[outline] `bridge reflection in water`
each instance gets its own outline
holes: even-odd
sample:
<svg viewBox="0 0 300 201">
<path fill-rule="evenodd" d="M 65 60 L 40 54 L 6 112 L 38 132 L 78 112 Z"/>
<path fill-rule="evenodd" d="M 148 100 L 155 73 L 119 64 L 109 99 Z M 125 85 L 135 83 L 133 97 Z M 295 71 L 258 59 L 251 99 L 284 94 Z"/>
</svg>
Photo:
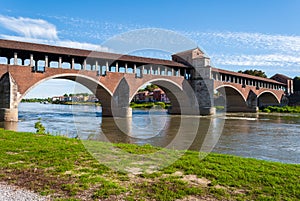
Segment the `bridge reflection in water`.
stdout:
<svg viewBox="0 0 300 201">
<path fill-rule="evenodd" d="M 91 140 L 95 140 L 116 143 L 147 144 L 160 147 L 179 150 L 194 150 L 198 151 L 209 152 L 213 149 L 222 133 L 222 130 L 225 122 L 224 118 L 214 117 L 179 116 L 169 116 L 166 118 L 160 115 L 156 117 L 152 116 L 146 117 L 151 123 L 163 122 L 159 125 L 141 127 L 135 124 L 134 118 L 112 118 L 108 117 L 102 118 L 100 133 L 87 136 L 79 136 L 82 138 L 87 138 Z M 152 121 L 156 118 L 159 121 Z M 80 134 L 80 127 L 79 132 Z"/>
<path fill-rule="evenodd" d="M 134 118 L 102 118 L 101 129 L 100 133 L 88 136 L 88 140 L 82 141 L 87 150 L 101 163 L 119 171 L 124 171 L 133 173 L 152 172 L 160 169 L 172 164 L 182 156 L 186 150 L 193 150 L 200 151 L 199 159 L 203 159 L 208 153 L 212 151 L 214 147 L 217 143 L 222 132 L 222 128 L 224 124 L 224 120 L 220 118 L 208 117 L 182 116 L 168 116 L 165 120 L 163 116 L 154 114 L 145 117 L 145 121 L 153 125 L 146 128 L 137 126 L 134 122 Z M 109 143 L 104 145 L 94 143 L 89 140 L 94 140 L 118 143 L 143 144 L 148 144 L 168 149 L 155 149 L 152 151 L 146 150 L 142 153 L 136 154 L 121 146 L 115 146 Z M 161 119 L 162 124 L 151 127 L 156 123 L 158 119 Z"/>
</svg>

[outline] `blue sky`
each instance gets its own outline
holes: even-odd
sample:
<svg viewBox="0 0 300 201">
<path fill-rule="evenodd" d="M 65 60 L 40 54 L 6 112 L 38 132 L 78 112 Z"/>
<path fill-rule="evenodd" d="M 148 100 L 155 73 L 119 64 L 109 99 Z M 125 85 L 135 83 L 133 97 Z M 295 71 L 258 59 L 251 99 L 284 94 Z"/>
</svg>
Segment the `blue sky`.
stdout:
<svg viewBox="0 0 300 201">
<path fill-rule="evenodd" d="M 292 77 L 300 76 L 300 28 L 299 24 L 300 18 L 300 0 L 274 0 L 270 1 L 254 0 L 194 0 L 186 1 L 164 0 L 140 1 L 133 0 L 129 1 L 118 1 L 114 0 L 106 1 L 95 0 L 77 1 L 66 0 L 37 1 L 30 0 L 24 1 L 0 0 L 0 38 L 34 42 L 88 49 L 98 49 L 104 51 L 110 50 L 118 53 L 122 50 L 112 46 L 111 38 L 132 31 L 147 28 L 156 28 L 169 30 L 192 41 L 204 50 L 211 58 L 212 64 L 216 67 L 235 71 L 249 69 L 260 69 L 266 72 L 269 77 L 278 72 Z M 68 93 L 73 93 L 75 87 L 77 91 L 85 90 L 71 82 L 52 80 L 38 86 L 29 93 L 27 97 L 43 97 Z M 140 55 L 166 58 L 166 55 L 145 51 L 146 52 L 134 52 Z M 145 48 L 151 43 L 145 43 Z M 174 53 L 172 48 L 169 53 Z M 149 35 L 151 39 L 151 29 Z"/>
</svg>

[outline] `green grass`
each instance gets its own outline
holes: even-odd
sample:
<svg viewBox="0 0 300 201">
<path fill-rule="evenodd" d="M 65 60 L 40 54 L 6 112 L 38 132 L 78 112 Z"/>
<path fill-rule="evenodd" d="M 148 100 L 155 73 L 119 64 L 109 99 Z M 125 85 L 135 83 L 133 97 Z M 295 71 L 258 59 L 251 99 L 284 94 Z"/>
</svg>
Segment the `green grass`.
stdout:
<svg viewBox="0 0 300 201">
<path fill-rule="evenodd" d="M 268 113 L 300 113 L 300 106 L 282 106 L 284 107 L 276 106 L 267 106 L 269 107 L 264 107 L 260 108 L 260 111 Z"/>
<path fill-rule="evenodd" d="M 85 147 L 80 140 L 55 136 L 0 130 L 0 180 L 38 192 L 43 195 L 48 195 L 58 200 L 173 200 L 186 198 L 190 196 L 198 198 L 213 198 L 219 200 L 300 200 L 300 165 L 284 164 L 212 153 L 200 161 L 199 153 L 191 151 L 181 152 L 174 150 L 169 150 L 163 153 L 174 154 L 180 153 L 182 157 L 170 165 L 154 173 L 145 172 L 135 175 L 129 173 L 124 170 L 114 170 L 105 165 L 105 157 L 103 163 L 96 160 L 85 148 L 90 145 L 89 151 L 100 149 L 111 157 L 116 157 L 113 147 L 138 158 L 153 154 L 164 149 L 148 145 L 140 146 L 128 144 L 113 144 L 91 141 L 84 141 Z M 188 178 L 204 179 L 209 182 L 203 184 Z M 116 166 L 129 165 L 130 161 L 125 160 L 124 164 L 115 163 Z"/>
<path fill-rule="evenodd" d="M 149 109 L 155 106 L 158 106 L 162 108 L 162 109 L 166 109 L 171 106 L 169 105 L 171 104 L 167 104 L 163 102 L 149 102 L 139 103 L 131 102 L 130 105 L 131 108 L 135 108 L 139 109 L 140 108 Z"/>
</svg>

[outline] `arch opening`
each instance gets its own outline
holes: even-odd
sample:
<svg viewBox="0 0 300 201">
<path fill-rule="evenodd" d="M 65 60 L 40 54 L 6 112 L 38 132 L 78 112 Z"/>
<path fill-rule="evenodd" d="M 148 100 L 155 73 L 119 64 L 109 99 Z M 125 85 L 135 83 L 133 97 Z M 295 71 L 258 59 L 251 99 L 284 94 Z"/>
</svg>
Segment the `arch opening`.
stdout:
<svg viewBox="0 0 300 201">
<path fill-rule="evenodd" d="M 239 91 L 239 90 L 231 86 L 224 85 L 215 89 L 214 100 L 214 105 L 218 108 L 223 109 L 228 112 L 244 112 L 248 110 L 247 102 L 246 101 L 244 97 Z"/>
<path fill-rule="evenodd" d="M 148 108 L 157 107 L 157 108 L 161 107 L 163 109 L 167 109 L 170 105 L 171 107 L 171 101 L 169 98 L 169 96 L 172 97 L 167 89 L 163 86 L 158 83 L 152 82 L 148 82 L 142 86 L 138 88 L 138 90 L 131 99 L 130 102 L 131 107 L 136 108 Z"/>
<path fill-rule="evenodd" d="M 136 98 L 136 96 L 141 96 L 143 100 L 146 99 L 144 94 L 138 94 L 139 90 L 144 87 L 149 83 L 157 86 L 157 90 L 150 94 L 152 98 L 148 99 L 155 103 L 156 102 L 163 102 L 161 103 L 167 109 L 169 114 L 179 114 L 196 115 L 200 115 L 199 109 L 199 105 L 193 89 L 191 87 L 189 83 L 185 80 L 180 84 L 168 79 L 162 78 L 152 79 L 136 88 L 136 91 L 134 91 L 130 100 L 136 101 L 140 98 Z"/>
<path fill-rule="evenodd" d="M 102 116 L 111 116 L 111 101 L 112 95 L 110 91 L 104 86 L 99 82 L 93 79 L 83 75 L 73 74 L 64 74 L 60 75 L 49 77 L 39 81 L 32 86 L 23 94 L 21 96 L 18 101 L 19 103 L 24 97 L 25 99 L 30 92 L 37 87 L 42 90 L 46 93 L 52 91 L 57 94 L 57 93 L 61 93 L 61 96 L 55 96 L 54 99 L 64 102 L 73 102 L 82 101 L 87 102 L 87 101 L 100 103 L 102 110 Z M 56 93 L 55 90 L 61 87 L 53 84 L 54 80 L 66 80 L 71 81 L 77 83 L 75 84 L 69 83 L 70 86 L 68 86 L 69 90 L 68 94 L 62 90 Z M 44 82 L 52 82 L 50 89 L 46 89 L 48 85 Z M 86 97 L 82 97 L 82 93 L 86 95 Z M 39 87 L 41 84 L 44 88 Z M 62 85 L 61 88 L 66 89 Z M 69 95 L 63 98 L 64 95 Z M 75 96 L 77 93 L 79 97 Z M 52 97 L 50 101 L 54 98 Z"/>
<path fill-rule="evenodd" d="M 276 95 L 275 95 L 271 92 L 267 92 L 269 91 L 261 93 L 258 97 L 258 107 L 276 106 L 280 105 L 280 100 L 277 99 Z"/>
</svg>

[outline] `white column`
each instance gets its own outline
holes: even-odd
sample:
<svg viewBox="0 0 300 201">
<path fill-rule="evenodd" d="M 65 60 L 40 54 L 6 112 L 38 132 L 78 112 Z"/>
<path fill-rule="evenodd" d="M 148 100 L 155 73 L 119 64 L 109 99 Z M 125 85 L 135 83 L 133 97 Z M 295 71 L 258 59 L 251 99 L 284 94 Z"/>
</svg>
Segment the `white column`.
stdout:
<svg viewBox="0 0 300 201">
<path fill-rule="evenodd" d="M 93 70 L 98 71 L 98 61 L 96 59 L 95 64 L 95 69 Z"/>
<path fill-rule="evenodd" d="M 106 72 L 110 71 L 109 70 L 109 65 L 107 60 L 106 62 Z"/>
<path fill-rule="evenodd" d="M 157 67 L 158 75 L 161 75 L 160 68 L 160 66 Z"/>
<path fill-rule="evenodd" d="M 86 70 L 86 67 L 87 63 L 86 59 L 84 59 L 83 66 L 82 65 L 82 70 Z"/>
<path fill-rule="evenodd" d="M 33 64 L 33 54 L 30 54 L 30 65 L 32 68 Z"/>
<path fill-rule="evenodd" d="M 143 64 L 142 69 L 141 75 L 145 74 L 144 73 L 144 68 L 145 68 Z"/>
<path fill-rule="evenodd" d="M 71 69 L 74 69 L 75 67 L 75 59 L 73 57 L 71 60 Z"/>
<path fill-rule="evenodd" d="M 134 64 L 133 74 L 134 73 L 136 73 L 136 64 Z"/>
<path fill-rule="evenodd" d="M 174 76 L 174 70 L 175 69 L 171 68 L 171 76 Z"/>
<path fill-rule="evenodd" d="M 150 75 L 152 75 L 153 74 L 152 69 L 153 71 L 152 66 L 151 64 L 150 69 Z"/>
<path fill-rule="evenodd" d="M 177 72 L 177 76 L 180 77 L 180 69 L 178 69 Z"/>
<path fill-rule="evenodd" d="M 116 64 L 116 72 L 119 72 L 119 66 L 117 61 Z"/>
<path fill-rule="evenodd" d="M 128 71 L 128 65 L 129 64 L 125 63 L 125 73 L 129 72 Z"/>
<path fill-rule="evenodd" d="M 46 68 L 49 67 L 48 60 L 48 56 L 45 56 L 45 66 Z"/>
<path fill-rule="evenodd" d="M 62 68 L 62 57 L 59 57 L 59 59 L 58 68 Z"/>
<path fill-rule="evenodd" d="M 18 60 L 17 53 L 14 53 L 14 65 L 18 65 Z"/>
</svg>

